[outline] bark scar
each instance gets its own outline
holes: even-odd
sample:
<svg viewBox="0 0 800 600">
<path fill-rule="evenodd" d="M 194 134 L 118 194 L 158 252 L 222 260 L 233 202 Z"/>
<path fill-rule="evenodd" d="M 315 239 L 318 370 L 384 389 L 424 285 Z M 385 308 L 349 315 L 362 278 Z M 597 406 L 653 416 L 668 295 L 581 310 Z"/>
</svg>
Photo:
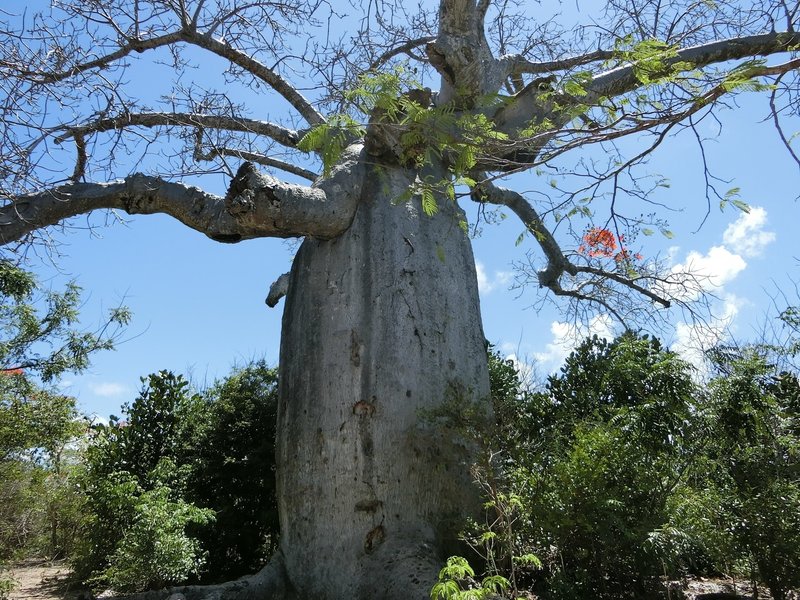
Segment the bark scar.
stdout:
<svg viewBox="0 0 800 600">
<path fill-rule="evenodd" d="M 361 343 L 357 333 L 354 328 L 351 331 L 351 356 L 350 356 L 352 364 L 357 367 L 360 366 L 360 349 Z"/>
<path fill-rule="evenodd" d="M 365 400 L 360 400 L 353 405 L 353 414 L 360 416 L 373 416 L 375 412 L 376 408 L 374 402 L 369 402 Z"/>
<path fill-rule="evenodd" d="M 385 531 L 383 525 L 381 524 L 369 531 L 365 539 L 364 545 L 364 549 L 367 554 L 371 553 L 385 541 Z"/>
<path fill-rule="evenodd" d="M 382 501 L 375 499 L 370 500 L 363 500 L 356 503 L 355 507 L 355 511 L 360 512 L 367 512 L 374 513 L 378 511 L 383 505 Z"/>
</svg>

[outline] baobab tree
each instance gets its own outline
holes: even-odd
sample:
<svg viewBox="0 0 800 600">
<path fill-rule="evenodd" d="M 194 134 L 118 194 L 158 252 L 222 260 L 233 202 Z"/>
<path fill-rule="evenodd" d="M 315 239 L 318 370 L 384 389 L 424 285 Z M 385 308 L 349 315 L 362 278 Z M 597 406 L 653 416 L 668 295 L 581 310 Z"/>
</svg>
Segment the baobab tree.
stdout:
<svg viewBox="0 0 800 600">
<path fill-rule="evenodd" d="M 635 169 L 675 132 L 692 128 L 740 91 L 762 91 L 771 108 L 778 136 L 792 153 L 781 119 L 796 112 L 800 4 L 776 0 L 762 2 L 615 0 L 584 22 L 562 27 L 537 4 L 504 0 L 440 0 L 437 6 L 411 8 L 390 0 L 350 4 L 294 0 L 58 0 L 42 13 L 5 14 L 0 55 L 3 96 L 0 237 L 9 252 L 47 240 L 46 230 L 80 214 L 110 209 L 131 214 L 165 213 L 218 242 L 232 243 L 265 236 L 303 239 L 290 271 L 271 288 L 270 304 L 286 295 L 282 327 L 277 455 L 281 525 L 280 551 L 263 571 L 248 579 L 212 588 L 186 588 L 184 594 L 271 598 L 426 598 L 460 526 L 480 502 L 469 476 L 472 446 L 423 415 L 444 402 L 485 403 L 489 389 L 475 269 L 466 216 L 459 202 L 501 207 L 519 218 L 540 251 L 534 276 L 541 289 L 572 302 L 581 300 L 622 319 L 638 307 L 651 312 L 683 298 L 673 292 L 693 282 L 637 255 L 624 236 L 660 226 L 658 218 L 622 214 L 617 199 L 647 199 L 651 184 Z M 157 99 L 131 79 L 149 56 L 176 72 L 171 93 Z M 522 176 L 553 170 L 571 173 L 574 187 L 553 186 L 551 195 L 517 192 Z M 219 172 L 231 177 L 224 197 L 191 185 Z M 208 71 L 223 63 L 217 90 L 208 86 Z M 592 201 L 611 197 L 611 211 L 601 215 Z M 718 191 L 708 177 L 707 198 Z"/>
</svg>

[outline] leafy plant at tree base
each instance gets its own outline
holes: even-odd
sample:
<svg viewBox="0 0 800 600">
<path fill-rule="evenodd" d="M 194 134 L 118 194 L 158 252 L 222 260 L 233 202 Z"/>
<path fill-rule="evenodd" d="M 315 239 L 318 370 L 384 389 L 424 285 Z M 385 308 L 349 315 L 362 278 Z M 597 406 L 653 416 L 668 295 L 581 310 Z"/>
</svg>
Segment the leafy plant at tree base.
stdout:
<svg viewBox="0 0 800 600">
<path fill-rule="evenodd" d="M 431 600 L 482 600 L 491 596 L 499 594 L 509 589 L 509 581 L 500 575 L 491 575 L 483 578 L 479 585 L 475 580 L 475 572 L 464 557 L 453 556 L 448 559 L 445 566 L 439 572 L 438 581 L 433 587 L 430 594 Z"/>
<path fill-rule="evenodd" d="M 198 540 L 187 536 L 186 529 L 192 524 L 205 524 L 213 520 L 214 511 L 197 507 L 180 499 L 172 500 L 172 490 L 161 483 L 150 490 L 142 492 L 134 500 L 130 526 L 125 531 L 102 576 L 115 591 L 134 592 L 161 588 L 171 584 L 183 582 L 191 575 L 199 573 L 205 559 Z M 158 472 L 166 472 L 175 466 L 166 460 L 158 465 Z"/>
<path fill-rule="evenodd" d="M 217 515 L 214 522 L 195 531 L 208 554 L 203 577 L 204 582 L 236 578 L 256 571 L 264 565 L 277 547 L 279 529 L 275 481 L 275 430 L 277 418 L 277 371 L 260 359 L 235 370 L 204 393 L 204 411 L 191 438 L 192 444 L 185 459 L 189 467 L 186 496 L 194 504 L 213 509 Z"/>
<path fill-rule="evenodd" d="M 275 496 L 274 455 L 277 375 L 262 360 L 240 368 L 202 394 L 193 393 L 184 377 L 165 371 L 148 376 L 140 394 L 126 410 L 126 420 L 113 418 L 108 426 L 100 426 L 89 449 L 85 483 L 89 516 L 85 524 L 86 542 L 76 555 L 76 567 L 80 577 L 97 585 L 112 584 L 128 592 L 137 581 L 156 587 L 159 581 L 180 582 L 188 578 L 209 582 L 250 574 L 266 563 L 276 545 L 278 528 Z M 151 515 L 170 513 L 171 517 L 162 519 L 163 530 L 158 530 L 160 520 L 152 520 Z M 166 554 L 152 553 L 149 547 L 157 542 Z"/>
<path fill-rule="evenodd" d="M 521 580 L 548 598 L 639 598 L 659 590 L 658 578 L 667 570 L 674 570 L 681 561 L 672 555 L 675 543 L 661 544 L 670 534 L 668 501 L 693 455 L 690 449 L 696 436 L 692 407 L 695 391 L 689 366 L 655 340 L 627 334 L 612 342 L 593 338 L 575 348 L 558 375 L 550 377 L 543 392 L 524 391 L 513 364 L 494 355 L 490 360 L 493 405 L 500 432 L 492 440 L 495 471 L 485 469 L 477 479 L 489 498 L 487 505 L 491 526 L 471 539 L 494 546 L 493 554 L 504 557 L 501 568 L 516 589 Z M 526 569 L 521 563 L 529 557 L 534 559 Z"/>
<path fill-rule="evenodd" d="M 157 498 L 162 498 L 161 513 L 168 508 L 185 512 L 185 483 L 190 468 L 178 459 L 189 453 L 191 429 L 184 424 L 193 423 L 192 414 L 203 409 L 201 396 L 190 393 L 187 380 L 166 370 L 143 379 L 143 388 L 130 407 L 125 407 L 127 422 L 113 416 L 108 426 L 96 426 L 94 437 L 87 451 L 86 470 L 82 485 L 87 498 L 83 540 L 74 557 L 75 569 L 78 577 L 97 585 L 106 585 L 109 574 L 114 574 L 123 585 L 129 585 L 124 575 L 128 569 L 108 571 L 115 556 L 127 565 L 134 563 L 133 556 L 139 551 L 148 552 L 144 546 L 129 545 L 141 541 L 143 534 L 140 530 L 137 538 L 125 539 L 125 535 L 155 509 L 151 507 Z M 169 489 L 171 494 L 169 502 L 157 493 L 146 503 L 141 497 L 160 488 Z M 151 563 L 151 557 L 142 555 L 140 569 L 158 573 L 158 566 Z M 204 523 L 208 520 L 191 519 L 183 523 Z M 164 565 L 164 572 L 175 573 L 177 569 Z M 177 535 L 173 532 L 164 532 L 169 536 Z M 189 568 L 187 574 L 196 572 Z"/>
</svg>

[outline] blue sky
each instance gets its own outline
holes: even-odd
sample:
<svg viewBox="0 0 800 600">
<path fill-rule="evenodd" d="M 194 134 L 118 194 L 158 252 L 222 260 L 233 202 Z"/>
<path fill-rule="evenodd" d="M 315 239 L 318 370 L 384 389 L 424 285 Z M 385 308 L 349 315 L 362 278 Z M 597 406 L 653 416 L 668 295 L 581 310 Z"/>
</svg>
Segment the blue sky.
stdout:
<svg viewBox="0 0 800 600">
<path fill-rule="evenodd" d="M 272 310 L 263 303 L 270 284 L 289 267 L 294 246 L 279 240 L 256 240 L 234 245 L 218 244 L 164 216 L 125 218 L 125 223 L 56 235 L 60 256 L 34 261 L 42 282 L 57 289 L 68 279 L 76 279 L 85 290 L 84 323 L 89 328 L 99 321 L 104 310 L 123 301 L 135 315 L 118 350 L 96 355 L 90 369 L 84 374 L 64 377 L 60 387 L 77 398 L 87 413 L 118 414 L 121 403 L 133 400 L 140 386 L 139 377 L 164 368 L 187 374 L 200 386 L 226 374 L 232 365 L 261 357 L 277 363 L 282 303 Z M 720 133 L 710 120 L 701 124 L 710 163 L 717 176 L 732 181 L 721 188 L 739 186 L 742 198 L 754 209 L 747 215 L 731 207 L 722 212 L 713 203 L 707 219 L 699 154 L 695 140 L 685 133 L 665 143 L 645 169 L 668 177 L 671 184 L 652 199 L 675 209 L 663 212 L 676 236 L 671 240 L 657 235 L 636 240 L 643 256 L 665 255 L 673 265 L 690 265 L 714 279 L 708 291 L 715 294 L 713 327 L 700 331 L 678 312 L 671 317 L 674 327 L 664 337 L 690 360 L 698 361 L 697 345 L 710 344 L 730 334 L 743 341 L 755 335 L 777 289 L 792 290 L 792 280 L 800 278 L 798 240 L 800 174 L 766 117 L 766 96 L 740 94 L 737 109 L 723 111 Z M 513 262 L 524 258 L 526 250 L 537 251 L 531 239 L 514 246 L 522 225 L 512 216 L 501 224 L 484 226 L 482 235 L 474 240 L 486 337 L 505 353 L 543 375 L 556 369 L 576 338 L 587 333 L 612 334 L 610 321 L 601 314 L 577 330 L 567 324 L 561 306 L 543 302 L 540 289 L 513 289 Z M 546 189 L 547 181 L 530 174 L 514 182 L 521 189 Z M 153 82 L 153 71 L 132 69 L 129 79 Z M 208 191 L 224 193 L 225 181 L 221 179 Z M 463 204 L 471 220 L 476 214 L 475 204 Z M 796 120 L 786 126 L 790 134 L 800 129 Z"/>
</svg>

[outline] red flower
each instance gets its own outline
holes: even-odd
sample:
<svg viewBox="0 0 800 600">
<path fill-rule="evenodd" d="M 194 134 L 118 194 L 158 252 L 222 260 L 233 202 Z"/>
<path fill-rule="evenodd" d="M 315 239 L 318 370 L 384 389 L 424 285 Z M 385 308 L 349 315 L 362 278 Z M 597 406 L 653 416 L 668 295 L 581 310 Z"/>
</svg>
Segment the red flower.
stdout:
<svg viewBox="0 0 800 600">
<path fill-rule="evenodd" d="M 611 231 L 607 229 L 598 227 L 592 227 L 582 237 L 583 242 L 578 248 L 578 252 L 591 258 L 612 258 L 617 262 L 636 260 L 642 260 L 642 255 L 638 253 L 632 254 L 624 245 L 625 237 L 622 235 L 617 236 Z"/>
</svg>

